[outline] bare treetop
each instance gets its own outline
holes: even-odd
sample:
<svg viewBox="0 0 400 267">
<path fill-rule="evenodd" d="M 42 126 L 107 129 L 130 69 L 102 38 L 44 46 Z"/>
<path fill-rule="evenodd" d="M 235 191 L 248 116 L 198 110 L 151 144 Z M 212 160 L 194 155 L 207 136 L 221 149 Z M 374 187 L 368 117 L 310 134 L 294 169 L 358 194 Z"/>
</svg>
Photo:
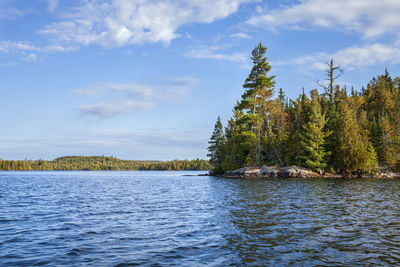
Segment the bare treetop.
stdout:
<svg viewBox="0 0 400 267">
<path fill-rule="evenodd" d="M 342 66 L 334 66 L 333 59 L 331 59 L 330 62 L 326 62 L 327 67 L 329 68 L 325 71 L 326 79 L 329 83 L 330 84 L 326 85 L 318 80 L 316 81 L 317 85 L 318 85 L 323 88 L 325 92 L 324 95 L 326 95 L 329 97 L 329 101 L 332 103 L 334 101 L 335 89 L 336 88 L 335 84 L 337 79 L 342 75 L 344 71 L 341 67 Z"/>
</svg>

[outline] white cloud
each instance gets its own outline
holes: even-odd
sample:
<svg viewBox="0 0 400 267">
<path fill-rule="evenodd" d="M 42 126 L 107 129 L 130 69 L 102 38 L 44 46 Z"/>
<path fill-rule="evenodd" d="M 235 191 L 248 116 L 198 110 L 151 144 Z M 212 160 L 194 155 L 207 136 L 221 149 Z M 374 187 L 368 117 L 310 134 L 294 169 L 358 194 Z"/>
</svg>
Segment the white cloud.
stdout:
<svg viewBox="0 0 400 267">
<path fill-rule="evenodd" d="M 326 66 L 325 62 L 331 59 L 334 59 L 335 63 L 349 70 L 368 67 L 380 64 L 386 64 L 388 65 L 400 63 L 400 48 L 384 44 L 377 43 L 377 44 L 361 46 L 354 46 L 342 49 L 332 54 L 322 53 L 316 53 L 311 55 L 307 55 L 288 61 L 284 61 L 272 62 L 271 65 L 279 66 L 288 65 L 300 65 L 304 66 L 309 70 L 325 70 Z"/>
<path fill-rule="evenodd" d="M 245 63 L 247 59 L 247 54 L 238 52 L 232 53 L 221 53 L 220 50 L 224 49 L 224 47 L 218 46 L 198 46 L 200 47 L 193 48 L 189 50 L 185 53 L 185 56 L 191 58 L 206 59 L 223 60 L 236 62 Z"/>
<path fill-rule="evenodd" d="M 79 112 L 81 116 L 86 116 L 91 115 L 98 116 L 103 118 L 107 118 L 115 116 L 126 113 L 131 113 L 143 109 L 149 108 L 155 105 L 154 103 L 148 102 L 124 101 L 119 102 L 110 102 L 94 104 L 82 105 L 79 108 Z"/>
<path fill-rule="evenodd" d="M 39 31 L 42 34 L 51 36 L 57 40 L 69 43 L 74 43 L 82 45 L 99 44 L 106 47 L 122 46 L 126 45 L 161 42 L 167 45 L 174 39 L 180 36 L 176 31 L 183 25 L 191 23 L 210 23 L 216 20 L 224 18 L 237 11 L 240 5 L 251 0 L 205 0 L 201 1 L 193 0 L 160 0 L 156 1 L 144 0 L 137 1 L 123 0 L 114 0 L 109 2 L 90 0 L 86 0 L 72 10 L 64 14 L 61 21 L 48 25 L 43 29 Z"/>
<path fill-rule="evenodd" d="M 79 49 L 78 47 L 74 46 L 70 46 L 52 45 L 41 47 L 36 46 L 26 41 L 12 41 L 7 40 L 3 41 L 0 41 L 0 54 L 12 55 L 11 57 L 18 55 L 18 59 L 14 58 L 12 62 L 4 63 L 0 63 L 0 67 L 11 67 L 16 66 L 18 61 L 32 62 L 36 62 L 39 58 L 43 59 L 42 55 L 47 53 L 64 52 L 73 51 Z"/>
<path fill-rule="evenodd" d="M 23 57 L 23 60 L 29 62 L 33 62 L 37 61 L 37 55 L 33 53 L 29 53 L 27 56 Z"/>
<path fill-rule="evenodd" d="M 42 52 L 46 53 L 59 52 L 64 52 L 73 51 L 77 49 L 79 48 L 75 46 L 64 46 L 66 47 L 59 45 L 51 45 L 43 47 L 39 47 L 34 45 L 29 42 L 25 41 L 12 41 L 6 40 L 4 41 L 0 41 L 0 53 L 9 54 L 21 54 L 32 52 Z"/>
<path fill-rule="evenodd" d="M 155 95 L 155 90 L 149 86 L 137 84 L 104 84 L 102 85 L 96 86 L 95 88 L 88 90 L 78 90 L 78 94 L 89 96 L 93 96 L 107 93 L 111 92 L 118 93 L 123 93 L 124 95 L 131 96 L 136 96 L 144 98 L 150 98 Z"/>
<path fill-rule="evenodd" d="M 157 81 L 153 81 L 136 84 L 102 84 L 94 87 L 94 88 L 86 90 L 78 90 L 77 92 L 82 95 L 91 96 L 102 95 L 112 93 L 126 97 L 137 97 L 142 98 L 148 100 L 155 100 L 177 98 L 186 95 L 189 90 L 198 84 L 199 80 L 197 78 L 189 77 L 177 77 L 179 78 L 158 79 L 154 79 Z"/>
<path fill-rule="evenodd" d="M 314 53 L 316 54 L 300 56 L 300 57 L 284 61 L 275 61 L 271 62 L 271 65 L 273 66 L 277 66 L 296 65 L 300 65 L 311 64 L 309 63 L 320 59 L 324 60 L 324 59 L 329 57 L 329 55 L 325 53 Z"/>
<path fill-rule="evenodd" d="M 8 8 L 0 7 L 0 19 L 15 19 L 23 16 L 24 14 L 24 12 L 18 9 L 14 8 Z"/>
<path fill-rule="evenodd" d="M 229 35 L 233 38 L 242 39 L 248 39 L 252 38 L 251 36 L 246 33 L 240 32 L 236 33 Z"/>
<path fill-rule="evenodd" d="M 75 46 L 64 46 L 66 47 L 59 45 L 49 45 L 51 46 L 46 46 L 40 49 L 40 51 L 48 53 L 61 52 L 65 52 L 74 51 L 79 49 L 79 47 Z"/>
<path fill-rule="evenodd" d="M 17 53 L 23 51 L 36 51 L 40 50 L 39 48 L 33 45 L 28 42 L 20 41 L 22 42 L 10 41 L 0 41 L 0 52 L 7 54 L 10 53 Z"/>
<path fill-rule="evenodd" d="M 340 50 L 331 56 L 331 57 L 336 59 L 338 63 L 349 68 L 362 67 L 366 67 L 378 64 L 396 64 L 400 63 L 400 48 L 387 45 L 383 44 L 372 44 L 374 45 L 359 46 L 355 46 L 347 48 Z"/>
<path fill-rule="evenodd" d="M 48 10 L 51 14 L 52 13 L 58 8 L 59 1 L 57 0 L 46 0 L 46 1 L 48 4 Z"/>
<path fill-rule="evenodd" d="M 332 28 L 343 29 L 349 31 L 355 31 L 360 33 L 367 38 L 380 36 L 384 34 L 395 34 L 399 32 L 400 28 L 400 1 L 394 0 L 337 0 L 333 1 L 319 0 L 302 0 L 297 4 L 268 11 L 263 14 L 255 16 L 248 20 L 248 24 L 255 26 L 262 26 L 270 29 L 274 29 L 279 26 L 295 27 L 308 26 L 313 26 L 325 28 Z"/>
<path fill-rule="evenodd" d="M 4 63 L 0 63 L 0 67 L 14 67 L 18 64 L 15 62 L 8 62 Z"/>
<path fill-rule="evenodd" d="M 60 45 L 52 45 L 41 47 L 36 46 L 26 41 L 11 41 L 8 40 L 4 41 L 0 41 L 0 54 L 12 55 L 13 56 L 18 55 L 20 60 L 28 62 L 36 62 L 39 58 L 43 58 L 40 56 L 47 53 L 64 52 L 73 51 L 79 49 L 78 47 L 74 46 L 68 46 L 64 47 Z M 16 66 L 17 62 L 13 60 L 12 62 L 0 64 L 0 67 Z"/>
<path fill-rule="evenodd" d="M 179 78 L 160 79 L 156 82 L 153 81 L 140 84 L 103 84 L 87 90 L 78 90 L 77 93 L 91 98 L 99 97 L 104 101 L 100 103 L 83 105 L 79 107 L 80 116 L 86 116 L 91 115 L 106 118 L 113 117 L 125 113 L 130 113 L 155 106 L 159 101 L 168 100 L 175 100 L 180 99 L 186 95 L 190 89 L 194 87 L 199 81 L 198 79 L 190 77 L 177 77 Z"/>
</svg>

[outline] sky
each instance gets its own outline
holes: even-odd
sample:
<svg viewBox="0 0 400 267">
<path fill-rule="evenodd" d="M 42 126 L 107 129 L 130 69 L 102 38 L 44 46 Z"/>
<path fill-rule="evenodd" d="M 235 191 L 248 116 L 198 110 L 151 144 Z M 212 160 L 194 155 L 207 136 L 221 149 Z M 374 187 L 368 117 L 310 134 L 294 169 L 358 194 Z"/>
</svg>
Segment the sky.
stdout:
<svg viewBox="0 0 400 267">
<path fill-rule="evenodd" d="M 374 77 L 383 73 L 386 67 L 392 76 L 400 76 L 400 0 L 303 0 L 299 1 L 279 0 L 81 0 L 0 0 L 0 159 L 49 159 L 69 155 L 102 155 L 134 160 L 164 160 L 206 158 L 208 142 L 218 115 L 225 124 L 232 114 L 232 108 L 243 93 L 243 83 L 251 69 L 251 51 L 260 42 L 267 47 L 267 58 L 272 67 L 271 75 L 276 75 L 276 92 L 281 87 L 289 98 L 296 98 L 304 87 L 306 93 L 318 87 L 315 81 L 324 79 L 325 63 L 331 59 L 345 70 L 338 83 L 360 90 Z"/>
</svg>

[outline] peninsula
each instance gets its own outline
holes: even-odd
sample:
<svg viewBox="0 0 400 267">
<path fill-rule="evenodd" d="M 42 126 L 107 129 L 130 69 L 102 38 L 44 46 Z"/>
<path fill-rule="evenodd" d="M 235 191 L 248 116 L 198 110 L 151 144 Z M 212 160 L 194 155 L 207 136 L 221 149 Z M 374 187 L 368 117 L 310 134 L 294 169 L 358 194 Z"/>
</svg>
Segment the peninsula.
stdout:
<svg viewBox="0 0 400 267">
<path fill-rule="evenodd" d="M 243 85 L 244 91 L 240 99 L 233 108 L 233 114 L 224 128 L 219 116 L 208 146 L 210 161 L 213 167 L 212 173 L 230 177 L 262 176 L 273 177 L 366 177 L 397 177 L 400 169 L 400 77 L 392 78 L 387 71 L 382 75 L 375 77 L 359 91 L 338 86 L 337 80 L 343 72 L 340 66 L 335 66 L 333 59 L 326 63 L 326 82 L 317 81 L 317 85 L 322 88 L 322 94 L 316 89 L 311 90 L 309 97 L 303 89 L 299 97 L 293 100 L 286 97 L 282 87 L 275 98 L 275 76 L 270 75 L 271 67 L 266 57 L 266 48 L 260 43 L 252 52 L 253 67 Z"/>
</svg>

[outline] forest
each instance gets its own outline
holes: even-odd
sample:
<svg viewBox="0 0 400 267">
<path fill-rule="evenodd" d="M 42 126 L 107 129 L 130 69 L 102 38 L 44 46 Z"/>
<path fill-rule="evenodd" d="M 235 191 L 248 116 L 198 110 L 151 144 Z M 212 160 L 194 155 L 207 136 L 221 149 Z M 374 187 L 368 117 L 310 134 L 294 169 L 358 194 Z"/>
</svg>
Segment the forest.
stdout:
<svg viewBox="0 0 400 267">
<path fill-rule="evenodd" d="M 275 165 L 282 166 L 297 165 L 320 173 L 363 174 L 378 173 L 382 170 L 400 172 L 400 77 L 392 78 L 386 70 L 383 74 L 373 78 L 368 84 L 359 91 L 338 86 L 337 80 L 343 72 L 342 67 L 334 65 L 333 59 L 326 63 L 325 80 L 316 84 L 320 91 L 314 89 L 307 95 L 303 89 L 297 99 L 288 99 L 282 88 L 275 96 L 275 76 L 269 74 L 271 67 L 266 56 L 267 48 L 260 43 L 252 52 L 253 67 L 243 85 L 244 91 L 240 99 L 233 108 L 233 114 L 224 127 L 219 116 L 215 125 L 208 147 L 210 162 L 215 173 L 221 173 L 247 166 Z"/>
<path fill-rule="evenodd" d="M 192 160 L 155 161 L 135 161 L 118 159 L 114 157 L 96 156 L 67 156 L 57 158 L 51 161 L 41 160 L 0 160 L 0 170 L 48 171 L 56 170 L 56 171 L 79 170 L 209 170 L 212 168 L 207 160 L 198 159 Z"/>
</svg>

